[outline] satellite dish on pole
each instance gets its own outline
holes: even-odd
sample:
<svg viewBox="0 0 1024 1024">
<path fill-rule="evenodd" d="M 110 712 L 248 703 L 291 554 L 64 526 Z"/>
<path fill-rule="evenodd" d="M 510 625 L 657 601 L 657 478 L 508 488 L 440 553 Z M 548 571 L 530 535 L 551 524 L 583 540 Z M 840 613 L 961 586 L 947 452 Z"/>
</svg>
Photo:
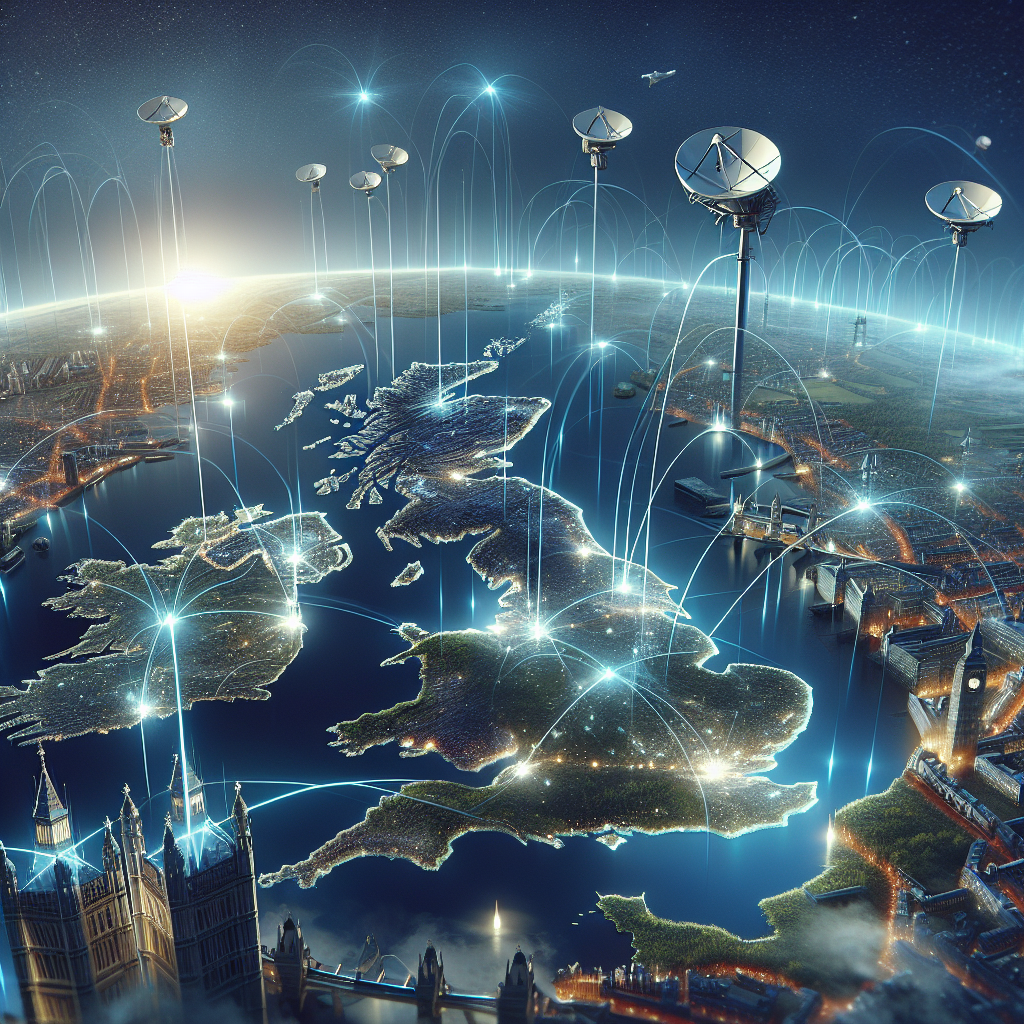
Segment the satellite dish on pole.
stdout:
<svg viewBox="0 0 1024 1024">
<path fill-rule="evenodd" d="M 967 235 L 981 227 L 990 225 L 1001 209 L 1002 200 L 1000 195 L 987 186 L 967 181 L 948 181 L 932 187 L 925 195 L 925 204 L 931 213 L 945 222 L 951 233 L 954 244 L 961 246 L 965 245 Z"/>
<path fill-rule="evenodd" d="M 409 158 L 408 152 L 399 147 L 388 144 L 380 144 L 372 147 L 370 151 L 371 156 L 381 167 L 385 174 L 389 174 L 398 167 L 405 164 Z"/>
<path fill-rule="evenodd" d="M 630 134 L 632 130 L 632 122 L 620 113 L 599 106 L 577 114 L 573 120 L 574 131 L 581 137 L 583 152 L 589 154 L 591 165 L 599 170 L 607 168 L 607 152 L 615 147 L 616 143 Z"/>
<path fill-rule="evenodd" d="M 369 199 L 371 193 L 382 183 L 382 177 L 375 172 L 369 171 L 360 171 L 350 177 L 349 182 L 354 189 L 364 192 Z"/>
<path fill-rule="evenodd" d="M 327 169 L 325 165 L 316 163 L 312 163 L 303 166 L 298 169 L 295 174 L 297 180 L 306 183 L 311 183 L 312 188 L 312 192 L 318 192 L 321 179 L 326 175 Z"/>
<path fill-rule="evenodd" d="M 696 133 L 684 141 L 677 151 L 675 159 L 676 172 L 691 201 L 703 205 L 715 214 L 717 224 L 729 216 L 740 233 L 737 257 L 738 269 L 731 398 L 731 421 L 734 429 L 739 429 L 742 400 L 742 374 L 749 291 L 750 231 L 765 232 L 777 205 L 777 196 L 771 184 L 781 166 L 781 156 L 777 146 L 759 132 L 737 127 L 720 127 Z"/>
<path fill-rule="evenodd" d="M 188 108 L 187 102 L 178 98 L 163 95 L 154 98 L 142 104 L 137 111 L 138 117 L 148 123 L 158 125 L 160 130 L 160 142 L 162 146 L 170 147 L 174 146 L 171 124 L 185 115 Z"/>
</svg>

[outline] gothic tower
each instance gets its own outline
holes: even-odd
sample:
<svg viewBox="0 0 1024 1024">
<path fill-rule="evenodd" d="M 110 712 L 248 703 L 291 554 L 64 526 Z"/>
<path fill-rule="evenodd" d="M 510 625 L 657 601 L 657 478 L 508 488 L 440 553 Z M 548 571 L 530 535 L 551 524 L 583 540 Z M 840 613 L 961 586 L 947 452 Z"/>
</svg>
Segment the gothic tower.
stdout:
<svg viewBox="0 0 1024 1024">
<path fill-rule="evenodd" d="M 965 646 L 965 652 L 956 665 L 946 722 L 945 741 L 942 756 L 949 768 L 950 772 L 955 774 L 973 768 L 981 731 L 987 669 L 979 622 L 974 628 Z"/>
<path fill-rule="evenodd" d="M 126 784 L 120 818 L 122 838 L 121 854 L 136 945 L 144 982 L 152 988 L 155 997 L 178 999 L 180 994 L 170 911 L 162 873 L 146 858 L 145 842 L 139 813 L 130 796 L 130 790 Z"/>
<path fill-rule="evenodd" d="M 167 816 L 163 841 L 164 868 L 183 1000 L 233 1001 L 256 1024 L 264 1022 L 266 1014 L 251 833 L 247 807 L 241 796 L 241 786 L 236 783 L 230 835 L 211 823 L 198 834 L 175 841 L 171 813 Z M 186 766 L 192 790 L 192 778 L 202 794 L 202 781 Z M 189 811 L 195 816 L 198 803 L 192 802 Z"/>
<path fill-rule="evenodd" d="M 498 1024 L 532 1024 L 536 1011 L 536 991 L 532 960 L 528 961 L 521 948 L 517 946 L 517 951 L 511 962 L 507 964 L 505 983 L 499 985 L 497 997 L 497 1016 Z"/>
</svg>

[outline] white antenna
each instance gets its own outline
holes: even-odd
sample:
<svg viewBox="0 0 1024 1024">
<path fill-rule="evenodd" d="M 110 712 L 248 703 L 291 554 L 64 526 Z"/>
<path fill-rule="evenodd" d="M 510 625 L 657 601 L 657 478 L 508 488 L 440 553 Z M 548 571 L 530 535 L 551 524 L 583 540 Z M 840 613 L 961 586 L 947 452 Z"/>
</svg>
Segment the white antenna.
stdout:
<svg viewBox="0 0 1024 1024">
<path fill-rule="evenodd" d="M 632 122 L 620 113 L 599 106 L 577 114 L 573 121 L 574 131 L 581 137 L 583 152 L 590 155 L 591 166 L 601 171 L 607 167 L 607 152 L 615 147 L 616 143 L 630 134 L 632 130 Z"/>
<path fill-rule="evenodd" d="M 174 144 L 171 123 L 183 117 L 187 113 L 188 105 L 186 101 L 173 97 L 162 95 L 154 98 L 142 104 L 137 111 L 138 117 L 145 122 L 158 125 L 160 130 L 160 145 L 172 148 Z"/>
<path fill-rule="evenodd" d="M 349 182 L 352 188 L 364 192 L 369 199 L 371 193 L 382 183 L 382 177 L 375 172 L 369 171 L 360 171 L 350 177 Z"/>
<path fill-rule="evenodd" d="M 390 144 L 372 146 L 370 152 L 372 158 L 380 165 L 385 174 L 390 173 L 400 166 L 405 164 L 409 158 L 408 152 L 401 148 Z"/>
<path fill-rule="evenodd" d="M 298 181 L 303 182 L 311 183 L 312 188 L 312 192 L 318 192 L 321 179 L 327 174 L 327 169 L 325 165 L 317 163 L 313 163 L 304 165 L 297 170 L 295 176 Z"/>
<path fill-rule="evenodd" d="M 676 172 L 691 201 L 702 204 L 716 216 L 716 224 L 730 216 L 740 235 L 737 257 L 738 270 L 731 399 L 731 421 L 734 429 L 740 429 L 741 389 L 749 287 L 749 236 L 752 229 L 762 235 L 766 231 L 777 204 L 777 196 L 771 185 L 781 166 L 779 149 L 766 137 L 752 130 L 734 127 L 720 127 L 699 132 L 684 141 L 676 153 L 675 164 Z"/>
<path fill-rule="evenodd" d="M 398 376 L 395 360 L 394 325 L 393 239 L 390 194 L 390 176 L 396 168 L 405 164 L 409 158 L 408 151 L 390 144 L 382 144 L 371 147 L 370 155 L 381 167 L 385 176 L 389 250 L 389 319 L 391 339 L 391 368 L 393 377 Z"/>
<path fill-rule="evenodd" d="M 583 152 L 589 155 L 594 172 L 591 290 L 590 348 L 595 349 L 596 244 L 597 238 L 598 172 L 607 168 L 607 153 L 632 132 L 632 122 L 623 115 L 599 105 L 575 115 L 572 128 L 581 139 Z M 604 388 L 604 360 L 600 359 L 599 393 L 601 398 L 599 409 L 597 477 L 597 494 L 600 499 L 601 479 Z M 540 579 L 538 575 L 538 615 L 540 607 L 539 593 Z"/>
<path fill-rule="evenodd" d="M 968 181 L 948 181 L 932 187 L 925 195 L 925 203 L 930 212 L 945 222 L 951 233 L 953 242 L 958 246 L 966 244 L 967 235 L 981 227 L 991 226 L 993 220 L 1001 210 L 1002 200 L 1000 195 L 987 186 Z"/>
</svg>

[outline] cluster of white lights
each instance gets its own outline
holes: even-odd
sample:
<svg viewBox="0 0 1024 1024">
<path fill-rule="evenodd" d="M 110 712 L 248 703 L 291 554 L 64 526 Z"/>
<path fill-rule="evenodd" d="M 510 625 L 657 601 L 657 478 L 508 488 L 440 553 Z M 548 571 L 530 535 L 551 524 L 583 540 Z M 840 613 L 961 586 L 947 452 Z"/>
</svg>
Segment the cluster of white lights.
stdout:
<svg viewBox="0 0 1024 1024">
<path fill-rule="evenodd" d="M 177 624 L 177 620 L 173 614 L 168 614 L 162 623 L 169 628 L 173 628 Z"/>
<path fill-rule="evenodd" d="M 858 503 L 856 507 L 859 511 L 864 511 L 870 508 L 871 504 L 870 500 L 866 499 L 861 499 Z"/>
<path fill-rule="evenodd" d="M 288 556 L 288 560 L 291 564 L 296 565 L 300 564 L 303 560 L 302 554 L 299 552 L 294 552 Z"/>
<path fill-rule="evenodd" d="M 966 490 L 966 484 L 962 481 L 958 481 L 953 485 L 957 491 L 961 493 Z"/>
<path fill-rule="evenodd" d="M 541 639 L 547 637 L 547 631 L 541 623 L 535 622 L 532 628 L 532 634 L 535 639 Z"/>
</svg>

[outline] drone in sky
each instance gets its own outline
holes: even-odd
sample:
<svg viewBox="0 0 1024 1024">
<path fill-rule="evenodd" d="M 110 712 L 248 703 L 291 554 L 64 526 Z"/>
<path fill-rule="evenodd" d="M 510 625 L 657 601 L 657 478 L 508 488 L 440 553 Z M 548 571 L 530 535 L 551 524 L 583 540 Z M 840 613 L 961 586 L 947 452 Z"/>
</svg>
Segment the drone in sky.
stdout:
<svg viewBox="0 0 1024 1024">
<path fill-rule="evenodd" d="M 647 81 L 649 87 L 651 87 L 664 79 L 674 76 L 676 74 L 676 70 L 672 70 L 667 72 L 661 72 L 657 71 L 642 75 L 641 78 Z"/>
</svg>

